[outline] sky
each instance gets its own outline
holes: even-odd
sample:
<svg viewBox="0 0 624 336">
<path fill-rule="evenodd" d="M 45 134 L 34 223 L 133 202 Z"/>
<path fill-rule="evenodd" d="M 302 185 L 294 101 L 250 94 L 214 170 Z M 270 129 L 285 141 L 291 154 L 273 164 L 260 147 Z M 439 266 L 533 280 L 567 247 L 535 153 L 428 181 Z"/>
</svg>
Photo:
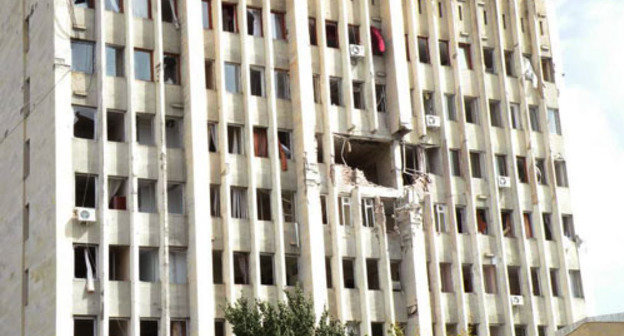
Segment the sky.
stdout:
<svg viewBox="0 0 624 336">
<path fill-rule="evenodd" d="M 581 246 L 581 263 L 588 306 L 588 315 L 598 315 L 624 312 L 624 108 L 624 51 L 622 35 L 624 31 L 624 0 L 554 0 L 556 18 L 554 23 L 558 30 L 560 59 L 555 66 L 558 71 L 563 71 L 563 83 L 559 83 L 561 94 L 559 102 L 562 125 L 566 143 L 566 158 L 568 165 L 576 230 L 584 242 Z"/>
</svg>

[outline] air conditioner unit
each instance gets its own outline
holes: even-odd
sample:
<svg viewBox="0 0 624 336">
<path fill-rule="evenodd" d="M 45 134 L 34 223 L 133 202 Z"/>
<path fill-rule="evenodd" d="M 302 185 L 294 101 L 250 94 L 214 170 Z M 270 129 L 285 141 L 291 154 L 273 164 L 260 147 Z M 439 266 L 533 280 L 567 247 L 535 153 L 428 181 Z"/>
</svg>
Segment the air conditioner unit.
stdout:
<svg viewBox="0 0 624 336">
<path fill-rule="evenodd" d="M 359 59 L 360 58 L 364 58 L 365 56 L 365 50 L 363 46 L 361 45 L 354 44 L 350 44 L 349 47 L 349 52 L 351 57 Z"/>
<path fill-rule="evenodd" d="M 441 120 L 440 122 L 440 117 L 435 115 L 426 115 L 425 118 L 426 126 L 429 128 L 439 128 L 440 126 Z"/>
<path fill-rule="evenodd" d="M 520 306 L 524 305 L 524 301 L 523 296 L 519 295 L 513 295 L 511 296 L 510 297 L 511 305 L 514 306 Z"/>
<path fill-rule="evenodd" d="M 90 223 L 95 222 L 97 221 L 96 217 L 96 213 L 95 209 L 90 208 L 76 207 L 74 209 L 74 219 L 75 219 L 81 222 L 86 222 Z"/>
<path fill-rule="evenodd" d="M 396 291 L 401 291 L 402 289 L 401 282 L 399 281 L 393 281 L 393 290 Z"/>
<path fill-rule="evenodd" d="M 499 176 L 498 179 L 498 184 L 499 188 L 510 188 L 511 186 L 511 181 L 509 177 L 505 176 Z"/>
</svg>

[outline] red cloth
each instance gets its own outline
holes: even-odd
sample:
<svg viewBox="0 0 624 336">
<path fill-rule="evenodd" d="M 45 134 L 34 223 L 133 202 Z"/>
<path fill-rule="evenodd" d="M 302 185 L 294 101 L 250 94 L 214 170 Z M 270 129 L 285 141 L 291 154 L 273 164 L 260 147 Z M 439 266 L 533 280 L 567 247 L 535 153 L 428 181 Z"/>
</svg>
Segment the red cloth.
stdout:
<svg viewBox="0 0 624 336">
<path fill-rule="evenodd" d="M 376 51 L 380 53 L 384 53 L 386 49 L 385 42 L 382 35 L 380 30 L 378 28 L 371 26 L 371 28 L 370 28 L 373 41 L 373 47 Z"/>
<path fill-rule="evenodd" d="M 266 130 L 264 129 L 254 129 L 254 148 L 255 156 L 260 157 L 268 157 L 268 147 Z"/>
</svg>

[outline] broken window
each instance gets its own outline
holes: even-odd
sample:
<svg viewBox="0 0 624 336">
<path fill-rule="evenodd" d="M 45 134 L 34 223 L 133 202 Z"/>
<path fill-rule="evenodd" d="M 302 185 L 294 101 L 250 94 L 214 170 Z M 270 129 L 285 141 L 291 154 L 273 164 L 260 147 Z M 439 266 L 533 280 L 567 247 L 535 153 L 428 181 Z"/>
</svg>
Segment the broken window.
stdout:
<svg viewBox="0 0 624 336">
<path fill-rule="evenodd" d="M 181 136 L 182 128 L 182 122 L 181 118 L 177 118 L 167 117 L 165 121 L 165 126 L 166 148 L 182 148 L 182 134 Z"/>
<path fill-rule="evenodd" d="M 401 260 L 390 260 L 390 272 L 392 284 L 392 287 L 393 291 L 398 292 L 402 291 L 401 274 Z"/>
<path fill-rule="evenodd" d="M 97 334 L 96 325 L 96 317 L 80 317 L 74 317 L 73 324 L 74 332 L 74 336 L 93 336 Z"/>
<path fill-rule="evenodd" d="M 386 90 L 386 86 L 383 84 L 376 84 L 375 87 L 376 100 L 377 104 L 376 108 L 377 112 L 386 112 L 387 106 Z"/>
<path fill-rule="evenodd" d="M 263 97 L 265 96 L 265 81 L 264 68 L 257 66 L 250 66 L 249 74 L 250 86 L 250 94 L 254 96 Z"/>
<path fill-rule="evenodd" d="M 109 177 L 108 181 L 108 185 L 109 209 L 120 210 L 126 210 L 127 202 L 127 191 L 126 178 L 114 177 Z"/>
<path fill-rule="evenodd" d="M 545 160 L 543 159 L 535 159 L 535 164 L 537 179 L 538 184 L 546 185 L 548 184 L 548 180 L 547 171 L 545 167 Z"/>
<path fill-rule="evenodd" d="M 152 81 L 152 51 L 148 50 L 139 49 L 135 48 L 134 52 L 134 56 L 135 80 Z"/>
<path fill-rule="evenodd" d="M 524 212 L 523 215 L 524 227 L 526 238 L 534 238 L 532 221 L 532 216 L 530 212 Z"/>
<path fill-rule="evenodd" d="M 94 49 L 95 47 L 95 43 L 90 41 L 72 40 L 71 43 L 71 55 L 72 57 L 71 70 L 76 72 L 80 72 L 88 74 L 92 74 L 94 69 L 95 57 Z"/>
<path fill-rule="evenodd" d="M 295 193 L 291 191 L 282 191 L 282 204 L 283 218 L 284 222 L 289 223 L 296 223 Z"/>
<path fill-rule="evenodd" d="M 430 63 L 430 58 L 428 42 L 428 38 L 419 36 L 418 41 L 419 61 L 422 63 Z"/>
<path fill-rule="evenodd" d="M 446 206 L 443 204 L 435 204 L 434 208 L 435 216 L 435 226 L 436 232 L 440 233 L 443 232 L 447 232 L 446 217 Z"/>
<path fill-rule="evenodd" d="M 361 208 L 362 212 L 362 225 L 365 227 L 374 227 L 375 225 L 375 202 L 373 198 L 362 198 Z"/>
<path fill-rule="evenodd" d="M 508 176 L 508 172 L 506 159 L 506 155 L 498 154 L 496 154 L 495 157 L 496 162 L 497 172 L 499 176 Z"/>
<path fill-rule="evenodd" d="M 133 0 L 132 2 L 133 10 L 133 14 L 134 16 L 139 18 L 150 19 L 151 17 L 151 4 L 150 0 Z"/>
<path fill-rule="evenodd" d="M 341 196 L 338 198 L 339 204 L 339 208 L 340 224 L 342 225 L 351 226 L 351 200 L 349 196 Z"/>
<path fill-rule="evenodd" d="M 495 54 L 494 49 L 490 48 L 483 48 L 483 55 L 485 70 L 488 73 L 494 74 L 496 73 L 496 69 Z"/>
<path fill-rule="evenodd" d="M 286 286 L 297 286 L 299 281 L 299 277 L 298 258 L 296 255 L 285 255 L 286 278 Z"/>
<path fill-rule="evenodd" d="M 271 191 L 266 189 L 257 189 L 256 195 L 257 207 L 257 219 L 263 221 L 271 221 L 271 203 L 270 199 Z"/>
<path fill-rule="evenodd" d="M 176 85 L 180 84 L 180 69 L 179 56 L 174 54 L 165 53 L 163 56 L 164 69 L 163 74 L 164 72 L 164 84 L 172 84 Z"/>
<path fill-rule="evenodd" d="M 328 289 L 333 287 L 332 280 L 332 273 L 331 262 L 331 258 L 327 257 L 325 259 L 326 283 Z"/>
<path fill-rule="evenodd" d="M 511 77 L 515 77 L 514 63 L 513 58 L 513 51 L 507 51 L 507 49 L 504 53 L 505 68 L 506 74 L 507 76 Z"/>
<path fill-rule="evenodd" d="M 478 232 L 482 234 L 487 235 L 489 230 L 488 223 L 487 209 L 483 208 L 480 208 L 476 209 L 476 216 Z"/>
<path fill-rule="evenodd" d="M 483 155 L 479 152 L 471 152 L 470 155 L 471 171 L 473 179 L 474 178 L 482 178 L 482 170 L 481 155 Z"/>
<path fill-rule="evenodd" d="M 454 291 L 453 288 L 452 273 L 451 269 L 451 265 L 452 264 L 443 262 L 439 264 L 440 271 L 441 291 L 444 293 L 451 293 Z"/>
<path fill-rule="evenodd" d="M 206 88 L 210 90 L 214 90 L 215 89 L 215 85 L 214 78 L 215 78 L 214 73 L 214 61 L 212 60 L 206 60 L 205 63 L 205 76 Z"/>
<path fill-rule="evenodd" d="M 212 29 L 212 16 L 211 5 L 210 0 L 203 0 L 201 1 L 202 9 L 202 23 L 203 29 Z"/>
<path fill-rule="evenodd" d="M 335 77 L 330 77 L 329 81 L 330 83 L 330 101 L 331 105 L 340 106 L 342 105 L 342 87 L 341 78 Z"/>
<path fill-rule="evenodd" d="M 583 290 L 581 274 L 579 270 L 570 270 L 569 272 L 570 278 L 570 282 L 571 286 L 572 294 L 574 298 L 584 298 L 584 292 Z"/>
<path fill-rule="evenodd" d="M 237 187 L 231 186 L 231 218 L 248 219 L 247 204 L 247 193 L 246 188 L 241 187 Z"/>
<path fill-rule="evenodd" d="M 109 280 L 114 281 L 130 281 L 130 250 L 128 246 L 121 246 L 109 245 Z"/>
<path fill-rule="evenodd" d="M 366 262 L 366 267 L 368 287 L 369 290 L 379 290 L 380 288 L 379 276 L 378 261 L 377 259 L 367 259 Z"/>
<path fill-rule="evenodd" d="M 107 76 L 116 77 L 124 77 L 124 51 L 123 47 L 107 45 L 106 48 L 106 72 Z M 114 1 L 112 0 L 106 0 L 109 1 Z"/>
<path fill-rule="evenodd" d="M 423 101 L 424 113 L 427 115 L 436 115 L 434 105 L 433 96 L 432 92 L 423 92 Z"/>
<path fill-rule="evenodd" d="M 572 240 L 574 240 L 576 235 L 575 233 L 572 215 L 562 215 L 562 220 L 563 232 L 564 236 Z"/>
<path fill-rule="evenodd" d="M 272 11 L 271 13 L 272 29 L 272 33 L 273 39 L 280 40 L 285 40 L 287 36 L 286 22 L 285 17 L 285 13 L 281 12 L 276 12 Z"/>
<path fill-rule="evenodd" d="M 77 207 L 96 208 L 96 195 L 97 175 L 89 174 L 75 174 L 75 206 Z"/>
<path fill-rule="evenodd" d="M 375 184 L 393 187 L 395 182 L 391 177 L 390 171 L 393 169 L 387 165 L 392 159 L 392 152 L 390 149 L 390 143 L 384 142 L 349 139 L 344 137 L 336 136 L 334 141 L 335 157 L 335 163 L 339 165 L 347 165 L 343 169 L 350 168 L 354 173 L 344 177 L 343 181 L 347 181 L 347 183 L 359 183 L 363 180 Z"/>
<path fill-rule="evenodd" d="M 469 70 L 473 69 L 472 62 L 471 48 L 470 44 L 463 43 L 459 43 L 458 51 L 459 53 L 459 63 L 460 69 Z"/>
<path fill-rule="evenodd" d="M 107 110 L 106 114 L 107 122 L 107 140 L 114 142 L 125 142 L 125 114 L 123 111 L 115 110 Z"/>
<path fill-rule="evenodd" d="M 213 283 L 216 284 L 223 284 L 223 277 L 222 256 L 222 251 L 218 250 L 213 250 L 212 253 L 212 261 L 213 279 Z"/>
<path fill-rule="evenodd" d="M 549 213 L 544 213 L 543 212 L 542 217 L 544 232 L 544 239 L 548 241 L 554 241 L 553 237 L 551 221 L 551 214 Z"/>
<path fill-rule="evenodd" d="M 308 21 L 309 37 L 311 46 L 312 45 L 317 45 L 317 37 L 316 26 L 316 22 L 315 18 L 309 18 Z"/>
<path fill-rule="evenodd" d="M 156 213 L 156 180 L 138 179 L 138 206 L 139 212 L 150 213 Z"/>
<path fill-rule="evenodd" d="M 477 107 L 478 100 L 475 98 L 469 97 L 465 97 L 464 99 L 465 117 L 467 123 L 479 124 L 478 123 L 478 105 Z"/>
<path fill-rule="evenodd" d="M 536 132 L 540 132 L 539 117 L 539 111 L 537 106 L 529 106 L 529 115 L 531 127 L 531 130 Z"/>
<path fill-rule="evenodd" d="M 224 66 L 225 80 L 225 87 L 227 92 L 235 94 L 237 93 L 241 93 L 240 72 L 240 65 L 238 64 L 226 62 Z"/>
<path fill-rule="evenodd" d="M 530 270 L 531 276 L 531 280 L 532 292 L 534 296 L 541 296 L 541 287 L 539 279 L 539 268 L 537 267 L 531 267 Z"/>
<path fill-rule="evenodd" d="M 515 103 L 511 103 L 510 105 L 510 109 L 511 125 L 513 129 L 521 130 L 523 129 L 522 124 L 522 122 L 520 114 L 520 109 L 519 105 Z"/>
<path fill-rule="evenodd" d="M 140 336 L 158 336 L 159 334 L 159 324 L 157 320 L 141 320 L 140 323 Z"/>
<path fill-rule="evenodd" d="M 73 110 L 74 114 L 74 122 L 73 129 L 74 137 L 79 138 L 92 140 L 96 140 L 96 119 L 97 109 L 95 108 L 83 106 L 72 105 Z"/>
<path fill-rule="evenodd" d="M 360 82 L 354 81 L 352 85 L 353 85 L 353 100 L 354 108 L 357 109 L 365 109 L 364 87 L 364 83 Z"/>
<path fill-rule="evenodd" d="M 236 33 L 238 32 L 238 26 L 236 8 L 235 4 L 226 3 L 222 3 L 222 13 L 223 27 L 223 31 L 227 32 Z"/>
<path fill-rule="evenodd" d="M 141 145 L 145 145 L 149 146 L 154 145 L 154 136 L 153 125 L 154 115 L 150 114 L 138 114 L 136 117 L 136 122 L 137 142 Z"/>
<path fill-rule="evenodd" d="M 217 124 L 213 122 L 209 122 L 208 125 L 209 148 L 209 152 L 217 152 L 218 148 L 218 135 Z"/>
<path fill-rule="evenodd" d="M 327 207 L 327 196 L 325 195 L 320 195 L 321 215 L 322 223 L 324 224 L 328 224 Z"/>
<path fill-rule="evenodd" d="M 455 215 L 457 226 L 457 232 L 461 234 L 468 233 L 468 230 L 466 226 L 465 217 L 465 208 L 463 207 L 456 207 L 455 210 Z"/>
<path fill-rule="evenodd" d="M 348 25 L 348 32 L 349 44 L 355 44 L 359 45 L 360 43 L 360 37 L 359 26 L 357 25 L 350 25 L 352 24 Z"/>
<path fill-rule="evenodd" d="M 489 102 L 489 106 L 490 116 L 491 126 L 496 127 L 503 127 L 503 123 L 502 121 L 500 109 L 500 101 L 496 100 L 490 100 Z"/>
<path fill-rule="evenodd" d="M 339 48 L 339 38 L 338 23 L 333 21 L 326 21 L 325 25 L 326 29 L 326 33 L 327 47 L 334 48 Z"/>
<path fill-rule="evenodd" d="M 559 110 L 555 109 L 550 109 L 549 107 L 548 112 L 548 121 L 550 133 L 553 134 L 561 135 L 562 133 L 560 119 L 559 114 Z"/>
<path fill-rule="evenodd" d="M 445 40 L 440 40 L 439 42 L 440 62 L 442 66 L 449 66 L 451 65 L 449 49 L 449 42 Z"/>
<path fill-rule="evenodd" d="M 501 218 L 503 233 L 504 237 L 511 238 L 515 237 L 514 232 L 513 224 L 512 211 L 510 210 L 502 210 L 501 213 Z"/>
<path fill-rule="evenodd" d="M 87 281 L 88 291 L 94 291 L 93 282 L 97 276 L 97 246 L 93 245 L 74 245 L 74 278 L 79 279 L 86 279 Z"/>
<path fill-rule="evenodd" d="M 260 127 L 253 127 L 254 145 L 254 155 L 257 157 L 264 157 L 264 158 L 268 157 L 268 148 L 267 129 Z"/>
<path fill-rule="evenodd" d="M 496 294 L 497 292 L 496 270 L 494 265 L 483 265 L 484 288 L 486 293 L 491 294 Z"/>
<path fill-rule="evenodd" d="M 110 318 L 109 321 L 109 336 L 125 336 L 129 334 L 129 321 L 125 319 L 117 318 Z"/>
<path fill-rule="evenodd" d="M 450 149 L 449 154 L 450 154 L 451 168 L 451 172 L 452 176 L 462 177 L 461 176 L 461 171 L 460 154 L 460 150 L 458 149 Z"/>
<path fill-rule="evenodd" d="M 249 253 L 245 252 L 233 252 L 234 274 L 234 283 L 237 284 L 246 285 L 250 284 L 249 277 Z"/>
<path fill-rule="evenodd" d="M 283 70 L 277 69 L 274 71 L 275 77 L 275 92 L 276 98 L 281 99 L 289 100 L 291 98 L 290 93 L 290 79 L 288 70 Z"/>
<path fill-rule="evenodd" d="M 541 63 L 543 79 L 545 82 L 549 82 L 553 83 L 555 80 L 554 66 L 553 65 L 552 58 L 548 57 L 542 57 L 541 59 Z"/>
<path fill-rule="evenodd" d="M 521 156 L 517 156 L 516 159 L 516 163 L 518 171 L 518 178 L 521 183 L 527 183 L 529 182 L 527 166 L 526 162 L 526 158 Z"/>
<path fill-rule="evenodd" d="M 550 273 L 551 286 L 552 296 L 555 297 L 559 297 L 561 294 L 558 275 L 559 275 L 559 269 L 555 268 L 551 268 L 549 273 Z"/>
<path fill-rule="evenodd" d="M 260 254 L 260 279 L 262 285 L 274 285 L 273 256 L 272 254 Z"/>
<path fill-rule="evenodd" d="M 170 283 L 177 284 L 183 284 L 187 283 L 187 254 L 186 250 L 176 249 L 171 249 L 169 253 L 169 279 Z"/>
<path fill-rule="evenodd" d="M 355 267 L 354 260 L 352 259 L 344 258 L 342 261 L 344 287 L 348 289 L 352 289 L 356 288 L 355 275 Z"/>
<path fill-rule="evenodd" d="M 522 295 L 521 286 L 520 272 L 520 268 L 515 266 L 508 266 L 508 276 L 510 295 Z"/>
<path fill-rule="evenodd" d="M 262 9 L 256 8 L 247 7 L 247 31 L 248 35 L 258 37 L 262 37 L 263 35 Z"/>
<path fill-rule="evenodd" d="M 145 282 L 159 282 L 159 270 L 158 249 L 154 248 L 139 248 L 139 280 Z"/>
<path fill-rule="evenodd" d="M 171 214 L 184 214 L 184 185 L 181 183 L 175 183 L 169 182 L 167 185 L 167 198 L 168 212 Z"/>
<path fill-rule="evenodd" d="M 177 14 L 177 0 L 161 0 L 161 18 L 163 22 L 169 22 L 177 24 L 178 23 Z"/>
<path fill-rule="evenodd" d="M 227 129 L 228 143 L 228 151 L 230 154 L 243 155 L 243 137 L 242 126 L 232 125 L 228 125 Z"/>
<path fill-rule="evenodd" d="M 440 153 L 440 149 L 436 147 L 432 148 L 427 148 L 425 151 L 426 161 L 426 165 L 427 173 L 435 175 L 441 175 L 442 171 L 441 170 Z"/>
<path fill-rule="evenodd" d="M 462 264 L 462 268 L 461 269 L 462 271 L 463 289 L 465 293 L 471 293 L 474 291 L 473 286 L 472 268 L 472 264 Z"/>
<path fill-rule="evenodd" d="M 554 162 L 555 173 L 556 177 L 556 183 L 558 187 L 569 187 L 567 173 L 566 162 L 561 160 L 558 160 Z"/>
</svg>

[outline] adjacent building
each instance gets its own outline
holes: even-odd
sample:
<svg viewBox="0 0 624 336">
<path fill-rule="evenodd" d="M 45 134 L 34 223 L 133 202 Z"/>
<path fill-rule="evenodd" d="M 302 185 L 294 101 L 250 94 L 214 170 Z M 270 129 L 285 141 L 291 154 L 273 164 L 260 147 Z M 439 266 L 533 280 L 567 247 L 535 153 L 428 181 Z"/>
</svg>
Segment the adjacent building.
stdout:
<svg viewBox="0 0 624 336">
<path fill-rule="evenodd" d="M 0 157 L 1 185 L 0 335 L 148 336 L 233 335 L 223 317 L 222 306 L 244 295 L 266 300 L 284 299 L 284 290 L 300 285 L 312 298 L 317 315 L 326 308 L 358 335 L 385 336 L 391 324 L 398 323 L 410 336 L 455 335 L 465 331 L 484 336 L 543 336 L 585 317 L 578 249 L 567 177 L 557 86 L 561 76 L 554 62 L 551 2 L 544 0 L 7 0 L 0 10 L 0 52 L 5 65 L 0 70 Z"/>
</svg>

